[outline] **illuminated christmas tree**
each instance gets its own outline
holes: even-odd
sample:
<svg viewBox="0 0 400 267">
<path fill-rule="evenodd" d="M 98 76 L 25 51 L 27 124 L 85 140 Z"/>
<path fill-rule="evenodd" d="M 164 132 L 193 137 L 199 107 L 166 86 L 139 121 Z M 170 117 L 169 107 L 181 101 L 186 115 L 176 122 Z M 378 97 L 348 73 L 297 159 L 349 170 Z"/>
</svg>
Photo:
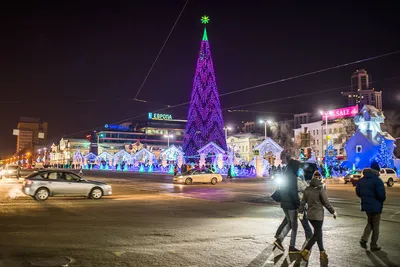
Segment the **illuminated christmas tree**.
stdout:
<svg viewBox="0 0 400 267">
<path fill-rule="evenodd" d="M 196 73 L 194 79 L 192 93 L 183 145 L 183 151 L 185 152 L 185 156 L 192 156 L 196 155 L 198 150 L 207 144 L 213 142 L 226 151 L 227 147 L 224 130 L 224 124 L 222 116 L 212 60 L 211 56 L 210 47 L 208 40 L 206 28 L 204 28 L 204 32 L 197 63 Z M 203 24 L 207 24 L 209 20 L 208 16 L 203 16 L 201 20 Z"/>
<path fill-rule="evenodd" d="M 384 139 L 382 137 L 382 140 L 379 152 L 375 159 L 376 163 L 377 161 L 379 165 L 381 168 L 391 168 L 393 164 L 392 163 L 393 156 L 392 155 L 388 149 L 386 143 Z"/>
<path fill-rule="evenodd" d="M 338 167 L 339 163 L 338 159 L 337 158 L 337 154 L 335 149 L 332 143 L 332 141 L 329 141 L 328 148 L 327 146 L 325 157 L 325 177 L 331 177 L 333 168 Z"/>
</svg>

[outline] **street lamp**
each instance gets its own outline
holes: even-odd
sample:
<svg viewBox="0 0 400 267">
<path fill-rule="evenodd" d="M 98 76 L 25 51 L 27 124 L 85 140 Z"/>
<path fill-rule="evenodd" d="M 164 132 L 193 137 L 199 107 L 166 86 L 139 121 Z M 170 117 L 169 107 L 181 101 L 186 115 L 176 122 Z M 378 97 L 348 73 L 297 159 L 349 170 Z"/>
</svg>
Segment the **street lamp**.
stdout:
<svg viewBox="0 0 400 267">
<path fill-rule="evenodd" d="M 333 111 L 323 110 L 321 110 L 320 113 L 324 118 L 325 115 L 325 121 L 326 141 L 327 146 L 328 144 L 329 139 L 328 130 L 328 119 L 329 115 L 333 115 Z M 323 143 L 323 139 L 322 137 L 321 144 L 322 148 L 321 155 L 323 155 L 324 148 Z M 323 128 L 321 134 L 323 138 Z"/>
<path fill-rule="evenodd" d="M 170 134 L 165 134 L 164 137 L 167 138 L 167 143 L 168 145 L 167 146 L 169 147 L 169 139 L 174 137 L 174 135 Z"/>
<path fill-rule="evenodd" d="M 263 119 L 265 120 L 260 120 L 260 123 L 264 123 L 264 128 L 265 126 L 264 132 L 265 130 L 265 140 L 267 137 L 267 124 L 270 125 L 272 124 L 272 121 L 271 120 Z"/>
<path fill-rule="evenodd" d="M 225 138 L 227 139 L 228 134 L 228 130 L 231 130 L 233 128 L 226 126 L 224 127 L 225 133 Z"/>
</svg>

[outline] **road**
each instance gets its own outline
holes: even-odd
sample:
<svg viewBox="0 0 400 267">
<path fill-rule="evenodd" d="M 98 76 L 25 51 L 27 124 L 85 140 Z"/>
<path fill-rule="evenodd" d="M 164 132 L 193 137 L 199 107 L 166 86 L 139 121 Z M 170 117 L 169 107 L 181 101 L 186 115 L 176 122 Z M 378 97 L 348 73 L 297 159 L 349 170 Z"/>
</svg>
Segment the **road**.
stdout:
<svg viewBox="0 0 400 267">
<path fill-rule="evenodd" d="M 113 195 L 97 201 L 83 198 L 54 198 L 42 203 L 25 196 L 19 190 L 19 182 L 0 182 L 0 247 L 0 266 L 60 266 L 72 260 L 71 266 L 255 266 L 307 266 L 296 257 L 289 257 L 272 248 L 273 236 L 282 218 L 282 213 L 278 205 L 268 197 L 276 189 L 272 182 L 259 179 L 244 179 L 212 185 L 171 185 L 171 176 L 155 174 L 104 173 L 85 173 L 85 178 L 106 181 L 113 186 Z M 336 221 L 328 213 L 324 223 L 324 240 L 329 259 L 329 266 L 400 266 L 400 231 L 400 211 L 398 204 L 400 200 L 400 184 L 387 189 L 387 200 L 381 224 L 381 237 L 382 251 L 373 253 L 360 248 L 358 242 L 365 223 L 364 214 L 359 211 L 359 202 L 351 185 L 328 184 L 328 194 L 339 215 Z M 319 266 L 319 254 L 314 249 L 308 266 Z M 300 225 L 297 244 L 300 248 L 304 241 L 304 233 Z M 283 242 L 287 249 L 289 237 Z"/>
</svg>

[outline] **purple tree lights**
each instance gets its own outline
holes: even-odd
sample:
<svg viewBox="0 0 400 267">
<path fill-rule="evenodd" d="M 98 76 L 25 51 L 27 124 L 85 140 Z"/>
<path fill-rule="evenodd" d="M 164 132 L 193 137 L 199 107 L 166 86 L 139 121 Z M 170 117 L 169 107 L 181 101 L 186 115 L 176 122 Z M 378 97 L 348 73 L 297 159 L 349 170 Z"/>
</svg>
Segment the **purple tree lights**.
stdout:
<svg viewBox="0 0 400 267">
<path fill-rule="evenodd" d="M 227 150 L 226 140 L 223 128 L 224 126 L 214 71 L 208 39 L 206 29 L 205 27 L 197 63 L 196 73 L 194 79 L 187 124 L 182 147 L 186 157 L 194 156 L 198 154 L 198 150 L 210 142 L 214 142 L 225 151 Z M 202 19 L 202 23 L 205 24 L 209 21 L 207 16 L 207 20 Z"/>
</svg>

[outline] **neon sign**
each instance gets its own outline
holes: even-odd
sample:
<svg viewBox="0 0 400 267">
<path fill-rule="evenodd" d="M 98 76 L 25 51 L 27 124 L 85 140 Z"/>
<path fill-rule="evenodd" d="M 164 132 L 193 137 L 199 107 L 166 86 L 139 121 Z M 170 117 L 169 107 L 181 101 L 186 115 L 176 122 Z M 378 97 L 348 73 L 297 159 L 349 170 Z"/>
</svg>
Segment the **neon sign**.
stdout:
<svg viewBox="0 0 400 267">
<path fill-rule="evenodd" d="M 168 114 L 162 114 L 149 112 L 148 115 L 148 119 L 151 120 L 172 120 L 172 115 Z"/>
<path fill-rule="evenodd" d="M 127 131 L 129 130 L 129 126 L 116 125 L 110 124 L 106 124 L 105 123 L 104 128 L 108 129 L 117 130 Z"/>
<path fill-rule="evenodd" d="M 353 117 L 359 112 L 358 107 L 359 106 L 349 106 L 351 107 L 342 108 L 324 112 L 322 115 L 322 119 L 326 119 L 327 118 L 330 120 L 338 119 L 342 118 Z"/>
</svg>

